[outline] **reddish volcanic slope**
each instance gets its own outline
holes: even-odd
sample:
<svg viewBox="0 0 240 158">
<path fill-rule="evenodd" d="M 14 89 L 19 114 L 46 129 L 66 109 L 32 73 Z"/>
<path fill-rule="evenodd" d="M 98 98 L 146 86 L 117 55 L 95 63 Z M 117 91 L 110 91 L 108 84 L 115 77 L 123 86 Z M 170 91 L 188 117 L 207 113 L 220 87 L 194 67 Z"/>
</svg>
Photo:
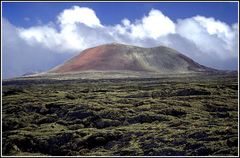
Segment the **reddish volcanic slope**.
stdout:
<svg viewBox="0 0 240 158">
<path fill-rule="evenodd" d="M 95 48 L 90 48 L 85 50 L 77 56 L 64 63 L 64 65 L 57 67 L 51 71 L 54 72 L 59 73 L 70 72 L 78 71 L 91 70 L 126 70 L 141 71 L 143 70 L 141 66 L 135 61 L 130 59 L 126 56 L 122 56 L 120 49 L 117 45 L 102 45 L 104 46 L 93 47 Z"/>
<path fill-rule="evenodd" d="M 191 59 L 170 48 L 164 47 L 163 46 L 151 48 L 144 48 L 119 44 L 107 44 L 87 49 L 63 64 L 49 71 L 49 73 L 63 73 L 85 71 L 93 70 L 102 71 L 111 71 L 115 70 L 134 71 L 148 71 L 161 73 L 165 74 L 172 73 L 182 73 L 191 72 L 208 71 L 212 69 L 203 66 L 195 62 Z"/>
</svg>

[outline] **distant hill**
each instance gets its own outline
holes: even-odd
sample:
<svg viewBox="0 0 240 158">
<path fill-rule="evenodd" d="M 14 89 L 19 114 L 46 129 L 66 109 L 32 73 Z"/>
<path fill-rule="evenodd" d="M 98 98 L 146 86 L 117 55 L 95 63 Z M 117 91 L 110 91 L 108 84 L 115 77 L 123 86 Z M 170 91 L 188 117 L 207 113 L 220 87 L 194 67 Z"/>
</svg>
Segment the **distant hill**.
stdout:
<svg viewBox="0 0 240 158">
<path fill-rule="evenodd" d="M 33 72 L 28 72 L 23 74 L 22 76 L 29 76 L 34 75 L 39 73 L 41 72 L 35 71 Z"/>
<path fill-rule="evenodd" d="M 55 73 L 59 74 L 64 73 L 90 71 L 125 71 L 148 72 L 152 72 L 160 74 L 176 74 L 200 72 L 212 72 L 216 70 L 199 64 L 188 57 L 173 49 L 166 47 L 162 46 L 151 48 L 145 48 L 134 46 L 113 43 L 99 46 L 87 49 L 79 53 L 78 55 L 67 61 L 63 64 L 52 69 L 47 73 Z"/>
</svg>

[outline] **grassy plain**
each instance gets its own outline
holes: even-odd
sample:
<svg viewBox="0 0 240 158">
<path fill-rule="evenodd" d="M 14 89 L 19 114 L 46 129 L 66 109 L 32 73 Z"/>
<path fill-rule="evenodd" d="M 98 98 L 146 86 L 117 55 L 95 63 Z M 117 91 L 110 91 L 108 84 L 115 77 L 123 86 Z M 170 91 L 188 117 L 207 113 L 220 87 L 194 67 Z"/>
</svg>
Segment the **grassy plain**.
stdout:
<svg viewBox="0 0 240 158">
<path fill-rule="evenodd" d="M 100 79 L 92 80 L 84 79 L 62 80 L 40 79 L 22 79 L 3 81 L 2 94 L 2 147 L 3 155 L 15 155 L 19 156 L 42 155 L 80 155 L 84 156 L 115 155 L 130 155 L 163 156 L 170 155 L 174 156 L 183 155 L 191 156 L 200 155 L 224 155 L 229 156 L 233 155 L 238 156 L 238 84 L 237 75 L 205 75 L 207 76 L 159 78 L 150 78 Z"/>
</svg>

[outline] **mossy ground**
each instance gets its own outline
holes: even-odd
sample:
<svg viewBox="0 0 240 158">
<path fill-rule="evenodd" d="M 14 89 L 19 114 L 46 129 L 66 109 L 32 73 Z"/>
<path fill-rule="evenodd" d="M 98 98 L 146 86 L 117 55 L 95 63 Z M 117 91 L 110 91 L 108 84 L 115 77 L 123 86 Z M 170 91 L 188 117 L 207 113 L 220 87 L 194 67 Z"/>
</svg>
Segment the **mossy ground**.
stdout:
<svg viewBox="0 0 240 158">
<path fill-rule="evenodd" d="M 19 80 L 3 81 L 2 104 L 2 146 L 3 155 L 34 156 L 39 155 L 92 155 L 96 156 L 103 155 L 131 155 L 162 156 L 170 155 L 174 156 L 183 155 L 191 156 L 198 155 L 238 155 L 238 87 L 237 76 L 224 75 L 212 76 L 205 76 L 177 78 L 127 79 L 78 80 Z"/>
</svg>

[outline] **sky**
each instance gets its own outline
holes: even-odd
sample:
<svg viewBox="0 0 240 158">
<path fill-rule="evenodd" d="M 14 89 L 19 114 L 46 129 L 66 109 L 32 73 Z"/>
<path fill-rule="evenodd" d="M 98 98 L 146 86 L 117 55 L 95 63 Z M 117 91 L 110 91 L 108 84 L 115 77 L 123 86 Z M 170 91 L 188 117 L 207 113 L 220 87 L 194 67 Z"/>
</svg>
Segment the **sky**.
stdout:
<svg viewBox="0 0 240 158">
<path fill-rule="evenodd" d="M 238 2 L 107 2 L 103 3 L 97 2 L 60 2 L 56 3 L 52 2 L 2 2 L 2 72 L 3 78 L 8 78 L 20 76 L 29 73 L 46 71 L 60 64 L 87 48 L 103 44 L 115 42 L 140 46 L 145 47 L 153 47 L 163 45 L 173 48 L 203 65 L 218 69 L 231 70 L 237 70 L 238 60 Z"/>
</svg>

